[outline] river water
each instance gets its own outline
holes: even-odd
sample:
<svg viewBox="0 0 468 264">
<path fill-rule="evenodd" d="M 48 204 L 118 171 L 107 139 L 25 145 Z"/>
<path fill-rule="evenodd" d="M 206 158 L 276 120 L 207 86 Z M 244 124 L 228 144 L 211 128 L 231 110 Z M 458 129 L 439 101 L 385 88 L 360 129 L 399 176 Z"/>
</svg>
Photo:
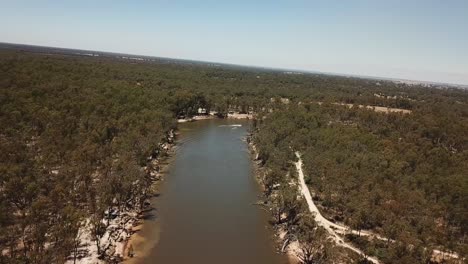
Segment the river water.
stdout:
<svg viewBox="0 0 468 264">
<path fill-rule="evenodd" d="M 191 123 L 179 124 L 180 134 L 174 159 L 171 163 L 160 190 L 160 196 L 154 199 L 153 203 L 155 207 L 153 217 L 146 221 L 139 235 L 143 238 L 139 246 L 149 248 L 144 257 L 138 256 L 136 263 L 179 264 L 197 263 L 204 264 L 279 264 L 288 263 L 286 257 L 276 254 L 274 248 L 272 231 L 268 228 L 268 217 L 266 212 L 254 204 L 257 200 L 260 191 L 254 178 L 252 164 L 245 139 L 249 125 L 249 121 L 229 120 L 204 120 Z"/>
</svg>

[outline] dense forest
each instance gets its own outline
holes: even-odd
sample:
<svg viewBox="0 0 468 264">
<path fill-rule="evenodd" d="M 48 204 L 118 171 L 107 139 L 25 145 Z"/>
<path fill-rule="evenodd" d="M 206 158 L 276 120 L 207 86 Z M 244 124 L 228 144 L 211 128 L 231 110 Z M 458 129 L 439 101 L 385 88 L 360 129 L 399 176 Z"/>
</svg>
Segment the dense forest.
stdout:
<svg viewBox="0 0 468 264">
<path fill-rule="evenodd" d="M 468 248 L 465 240 L 468 228 L 468 176 L 468 154 L 466 150 L 468 146 L 468 110 L 465 103 L 455 103 L 443 101 L 415 107 L 411 114 L 391 113 L 376 113 L 372 110 L 325 104 L 320 105 L 313 103 L 288 106 L 268 114 L 258 122 L 254 140 L 259 150 L 259 157 L 270 170 L 264 181 L 269 194 L 275 186 L 284 186 L 289 180 L 288 173 L 293 177 L 291 161 L 295 161 L 294 151 L 301 151 L 307 176 L 306 181 L 314 194 L 314 199 L 328 219 L 351 227 L 356 230 L 373 230 L 390 241 L 368 240 L 352 235 L 347 237 L 365 250 L 368 255 L 376 256 L 385 263 L 426 263 L 432 258 L 427 249 L 436 248 L 466 256 Z M 291 190 L 280 190 L 280 195 L 288 197 Z"/>
<path fill-rule="evenodd" d="M 265 179 L 267 197 L 294 176 L 291 162 L 295 161 L 294 151 L 302 152 L 309 185 L 325 215 L 330 219 L 361 229 L 373 230 L 397 242 L 370 241 L 351 235 L 347 238 L 371 255 L 377 256 L 385 263 L 424 263 L 428 262 L 427 247 L 454 251 L 464 257 L 468 252 L 466 241 L 468 217 L 468 150 L 468 93 L 455 89 L 433 89 L 390 82 L 313 74 L 291 74 L 280 71 L 161 60 L 142 62 L 111 58 L 88 57 L 59 54 L 37 54 L 8 50 L 0 53 L 0 263 L 63 263 L 72 256 L 77 244 L 76 237 L 85 219 L 91 223 L 98 250 L 108 208 L 141 208 L 148 197 L 153 180 L 149 171 L 152 159 L 164 154 L 164 146 L 179 117 L 194 115 L 200 107 L 224 114 L 229 111 L 254 112 L 259 116 L 254 122 L 253 140 L 258 147 L 260 159 L 269 172 Z M 292 190 L 280 187 L 280 195 L 275 197 L 280 216 L 287 212 L 288 222 L 301 239 L 315 241 L 325 236 L 303 212 L 302 204 Z M 357 105 L 409 109 L 411 114 L 375 112 Z M 331 246 L 319 252 L 314 251 L 303 257 L 326 259 L 325 252 L 334 250 Z"/>
</svg>

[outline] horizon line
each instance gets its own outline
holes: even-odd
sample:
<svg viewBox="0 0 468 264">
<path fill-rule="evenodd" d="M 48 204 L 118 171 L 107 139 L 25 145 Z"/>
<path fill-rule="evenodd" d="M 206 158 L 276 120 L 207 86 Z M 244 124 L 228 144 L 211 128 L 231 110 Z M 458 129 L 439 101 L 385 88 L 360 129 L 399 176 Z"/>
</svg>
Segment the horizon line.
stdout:
<svg viewBox="0 0 468 264">
<path fill-rule="evenodd" d="M 444 85 L 459 88 L 468 88 L 468 84 L 458 83 L 454 83 L 439 81 L 430 81 L 393 77 L 355 74 L 339 72 L 327 72 L 315 70 L 311 70 L 290 68 L 285 68 L 268 66 L 240 64 L 234 63 L 199 60 L 194 59 L 180 58 L 168 57 L 153 55 L 147 55 L 110 51 L 94 50 L 68 47 L 48 46 L 35 44 L 21 43 L 13 43 L 0 41 L 0 44 L 30 46 L 34 47 L 58 49 L 71 50 L 77 50 L 91 52 L 105 53 L 123 55 L 128 55 L 142 57 L 147 57 L 159 59 L 163 59 L 195 62 L 209 64 L 218 64 L 230 66 L 234 66 L 252 68 L 258 68 L 277 71 L 290 71 L 311 74 L 319 74 L 331 76 L 344 77 L 350 77 L 371 80 L 371 79 L 375 80 L 399 82 L 413 82 L 417 84 L 423 84 Z"/>
</svg>

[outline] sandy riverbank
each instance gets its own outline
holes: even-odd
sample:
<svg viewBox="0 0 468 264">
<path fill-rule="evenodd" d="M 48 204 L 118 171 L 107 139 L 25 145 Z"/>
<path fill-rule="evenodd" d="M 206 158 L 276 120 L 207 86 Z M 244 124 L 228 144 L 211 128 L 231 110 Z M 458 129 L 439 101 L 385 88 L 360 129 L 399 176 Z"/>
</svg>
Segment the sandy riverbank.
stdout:
<svg viewBox="0 0 468 264">
<path fill-rule="evenodd" d="M 127 240 L 123 251 L 125 257 L 123 263 L 138 263 L 143 260 L 154 246 L 158 243 L 159 239 L 159 226 L 154 222 L 149 222 L 152 220 L 149 220 L 152 216 L 151 208 L 149 211 L 143 213 L 140 219 L 141 220 L 137 226 L 133 227 L 134 234 Z M 148 238 L 147 236 L 143 236 L 143 234 L 150 234 L 155 237 Z M 129 249 L 132 248 L 132 256 L 129 256 Z M 148 228 L 152 232 L 145 232 Z"/>
<path fill-rule="evenodd" d="M 158 175 L 159 180 L 155 182 L 152 187 L 153 189 L 154 197 L 150 199 L 150 204 L 147 209 L 140 213 L 138 225 L 134 226 L 132 231 L 133 235 L 127 240 L 123 251 L 124 259 L 123 263 L 133 264 L 141 262 L 159 242 L 160 232 L 160 224 L 155 220 L 157 217 L 154 206 L 160 191 L 161 183 L 166 175 L 173 160 L 175 148 L 173 143 L 168 151 L 168 156 L 163 160 L 161 160 L 159 164 L 160 168 Z M 129 256 L 129 249 L 132 248 L 132 256 Z"/>
<path fill-rule="evenodd" d="M 205 115 L 196 115 L 190 118 L 178 119 L 177 122 L 179 123 L 183 123 L 197 121 L 202 120 L 217 119 L 221 119 L 224 117 L 219 117 L 216 112 L 215 112 Z M 248 113 L 243 113 L 235 112 L 233 113 L 228 113 L 226 117 L 224 118 L 229 119 L 254 119 L 254 114 Z"/>
<path fill-rule="evenodd" d="M 148 243 L 144 242 L 139 235 L 139 231 L 143 228 L 142 222 L 150 216 L 152 211 L 151 204 L 145 201 L 144 209 L 130 208 L 123 208 L 116 205 L 110 207 L 105 213 L 109 215 L 109 219 L 102 219 L 101 222 L 106 227 L 102 236 L 99 241 L 101 253 L 98 254 L 97 246 L 92 231 L 91 217 L 84 220 L 76 239 L 80 242 L 76 249 L 67 260 L 66 264 L 83 264 L 116 263 L 124 261 L 128 259 L 129 248 L 133 247 L 134 254 L 140 254 Z M 151 186 L 151 193 L 156 194 L 158 184 L 164 175 L 171 156 L 173 151 L 174 131 L 169 131 L 166 143 L 160 143 L 161 152 L 165 155 L 161 155 L 157 158 L 151 160 L 152 166 L 141 168 L 151 175 L 153 182 L 153 186 Z"/>
<path fill-rule="evenodd" d="M 254 115 L 253 114 L 245 113 L 229 113 L 227 116 L 228 119 L 253 119 L 254 117 Z"/>
</svg>

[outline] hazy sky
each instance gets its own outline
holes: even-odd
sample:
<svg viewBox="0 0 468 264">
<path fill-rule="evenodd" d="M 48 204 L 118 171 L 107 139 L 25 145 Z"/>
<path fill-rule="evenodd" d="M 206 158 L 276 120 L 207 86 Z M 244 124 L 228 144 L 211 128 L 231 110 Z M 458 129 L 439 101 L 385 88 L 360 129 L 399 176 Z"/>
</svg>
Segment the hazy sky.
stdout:
<svg viewBox="0 0 468 264">
<path fill-rule="evenodd" d="M 100 0 L 61 1 L 43 0 L 0 0 L 0 42 L 20 43 L 127 53 L 250 65 L 399 78 L 468 84 L 468 0 L 327 0 L 319 1 L 279 0 L 185 1 L 171 0 L 138 1 Z"/>
</svg>

